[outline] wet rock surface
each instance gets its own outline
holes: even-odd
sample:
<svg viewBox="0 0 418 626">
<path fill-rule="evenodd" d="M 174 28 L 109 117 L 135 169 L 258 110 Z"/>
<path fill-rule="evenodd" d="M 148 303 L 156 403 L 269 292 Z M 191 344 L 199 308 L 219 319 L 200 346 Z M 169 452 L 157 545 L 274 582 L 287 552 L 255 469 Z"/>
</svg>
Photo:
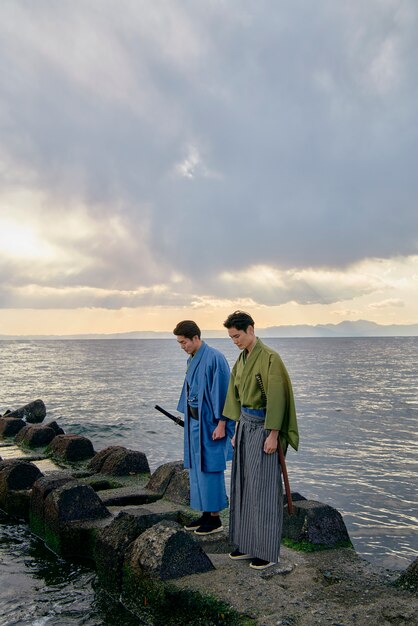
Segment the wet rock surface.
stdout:
<svg viewBox="0 0 418 626">
<path fill-rule="evenodd" d="M 51 443 L 48 447 L 47 452 L 52 455 L 68 462 L 74 462 L 88 459 L 94 456 L 95 452 L 91 441 L 85 437 L 78 435 L 65 434 L 55 436 Z"/>
<path fill-rule="evenodd" d="M 418 556 L 400 576 L 396 581 L 396 585 L 415 592 L 418 593 Z"/>
<path fill-rule="evenodd" d="M 37 479 L 32 488 L 32 492 L 30 500 L 29 513 L 29 523 L 32 531 L 37 535 L 43 538 L 45 535 L 45 501 L 48 495 L 54 490 L 74 480 L 71 476 L 60 472 L 55 472 Z"/>
<path fill-rule="evenodd" d="M 12 490 L 21 490 L 30 489 L 36 480 L 42 476 L 42 474 L 38 468 L 31 462 L 23 461 L 6 460 L 0 462 L 0 495 Z"/>
<path fill-rule="evenodd" d="M 22 429 L 27 425 L 23 419 L 12 417 L 0 417 L 0 436 L 5 437 L 13 437 Z"/>
<path fill-rule="evenodd" d="M 60 435 L 65 434 L 64 430 L 61 428 L 55 420 L 52 421 L 47 423 L 46 422 L 45 426 L 53 429 L 56 435 Z"/>
<path fill-rule="evenodd" d="M 46 496 L 44 504 L 45 518 L 45 523 L 55 527 L 60 522 L 69 522 L 77 520 L 96 519 L 108 516 L 109 512 L 95 492 L 90 486 L 84 484 L 73 482 L 69 482 L 54 489 Z"/>
<path fill-rule="evenodd" d="M 295 542 L 308 542 L 314 545 L 318 545 L 330 547 L 351 543 L 345 524 L 341 515 L 337 510 L 330 506 L 313 500 L 302 500 L 294 502 L 293 506 L 294 514 L 289 516 L 286 509 L 284 512 L 283 521 L 283 536 Z"/>
<path fill-rule="evenodd" d="M 21 429 L 15 437 L 16 443 L 19 443 L 29 447 L 40 447 L 49 445 L 57 434 L 54 429 L 50 427 L 41 425 L 27 425 Z"/>
<path fill-rule="evenodd" d="M 41 423 L 44 419 L 46 415 L 46 407 L 44 403 L 41 399 L 37 399 L 15 410 L 9 411 L 7 413 L 9 417 L 13 417 L 23 419 L 29 423 Z"/>
</svg>

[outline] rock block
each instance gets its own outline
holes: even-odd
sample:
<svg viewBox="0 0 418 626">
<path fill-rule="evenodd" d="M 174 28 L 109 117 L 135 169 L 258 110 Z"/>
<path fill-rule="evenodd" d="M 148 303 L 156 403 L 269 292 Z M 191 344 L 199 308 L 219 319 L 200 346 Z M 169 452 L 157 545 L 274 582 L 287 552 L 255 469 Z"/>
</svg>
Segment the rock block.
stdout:
<svg viewBox="0 0 418 626">
<path fill-rule="evenodd" d="M 214 569 L 212 562 L 192 536 L 177 523 L 173 521 L 162 521 L 142 533 L 131 545 L 126 554 L 125 565 L 128 570 L 135 571 L 141 576 L 145 576 L 162 580 L 169 580 L 192 574 L 206 572 Z"/>
<path fill-rule="evenodd" d="M 31 447 L 40 447 L 49 445 L 56 435 L 56 433 L 54 429 L 47 426 L 39 425 L 27 425 L 19 431 L 15 437 L 15 442 Z"/>
<path fill-rule="evenodd" d="M 0 492 L 2 489 L 11 490 L 17 490 L 30 489 L 36 480 L 42 476 L 42 474 L 38 468 L 32 463 L 27 461 L 13 460 L 5 460 L 0 463 Z"/>
<path fill-rule="evenodd" d="M 164 494 L 166 498 L 172 501 L 186 506 L 190 506 L 190 496 L 189 473 L 187 469 L 184 469 L 180 471 L 174 471 L 166 489 Z"/>
<path fill-rule="evenodd" d="M 304 501 L 308 499 L 297 492 L 291 492 L 291 496 L 292 502 Z M 283 498 L 284 504 L 285 506 L 287 503 L 287 498 L 285 494 L 283 494 Z"/>
<path fill-rule="evenodd" d="M 110 446 L 96 453 L 93 458 L 89 461 L 88 465 L 88 469 L 94 472 L 100 472 L 104 463 L 111 454 L 117 450 L 123 449 L 123 446 Z"/>
<path fill-rule="evenodd" d="M 15 410 L 8 413 L 8 417 L 15 417 L 26 420 L 26 422 L 33 423 L 41 423 L 44 419 L 46 415 L 46 408 L 44 402 L 40 399 L 31 402 L 18 409 Z"/>
<path fill-rule="evenodd" d="M 60 472 L 55 472 L 37 479 L 33 485 L 30 499 L 29 512 L 29 524 L 32 532 L 41 538 L 45 538 L 45 513 L 44 506 L 46 497 L 55 489 L 75 480 L 71 476 Z"/>
<path fill-rule="evenodd" d="M 173 477 L 174 473 L 184 471 L 184 466 L 183 461 L 172 461 L 164 464 L 158 467 L 152 475 L 147 485 L 147 488 L 162 495 L 164 494 L 168 485 Z"/>
<path fill-rule="evenodd" d="M 89 468 L 98 467 L 98 472 L 112 476 L 124 476 L 150 472 L 148 461 L 146 456 L 143 452 L 130 450 L 123 447 L 116 446 L 102 451 L 102 455 L 96 462 L 94 458 L 90 463 Z"/>
<path fill-rule="evenodd" d="M 117 507 L 136 505 L 142 505 L 154 502 L 162 497 L 158 494 L 140 486 L 132 485 L 132 486 L 102 490 L 98 492 L 101 501 L 107 506 L 119 506 Z"/>
<path fill-rule="evenodd" d="M 140 534 L 157 523 L 166 519 L 177 520 L 177 511 L 171 510 L 154 513 L 144 507 L 139 507 L 121 511 L 109 525 L 98 533 L 94 551 L 94 557 L 99 578 L 104 586 L 108 588 L 112 595 L 118 597 L 121 589 L 122 569 L 126 549 Z"/>
<path fill-rule="evenodd" d="M 70 483 L 66 483 L 52 490 L 45 498 L 45 519 L 49 524 L 60 523 L 105 517 L 110 515 L 106 507 L 105 507 L 96 493 L 90 486 L 73 481 Z"/>
<path fill-rule="evenodd" d="M 65 434 L 65 435 L 56 435 L 47 449 L 48 453 L 65 461 L 73 462 L 85 460 L 94 456 L 95 452 L 91 441 L 85 437 L 78 435 Z"/>
<path fill-rule="evenodd" d="M 330 547 L 346 546 L 351 544 L 350 539 L 345 524 L 341 515 L 337 510 L 330 506 L 313 500 L 302 500 L 294 503 L 294 514 L 289 516 L 285 507 L 283 518 L 283 528 L 282 537 L 297 542 L 307 542 L 313 545 Z"/>
<path fill-rule="evenodd" d="M 395 584 L 400 587 L 416 592 L 418 592 L 418 556 L 400 576 L 397 580 Z"/>
<path fill-rule="evenodd" d="M 0 464 L 0 507 L 8 513 L 14 515 L 27 519 L 29 510 L 29 499 L 26 493 L 32 486 L 35 482 L 42 474 L 38 468 L 33 464 L 29 462 L 12 460 L 13 461 L 2 461 Z"/>
<path fill-rule="evenodd" d="M 23 419 L 10 417 L 0 417 L 0 436 L 5 437 L 13 437 L 22 429 L 27 425 Z"/>
<path fill-rule="evenodd" d="M 77 528 L 77 522 L 101 520 L 111 515 L 91 486 L 75 482 L 68 482 L 52 490 L 46 497 L 44 503 L 45 542 L 55 553 L 71 558 L 79 553 L 80 549 L 83 550 L 83 546 L 85 533 L 83 528 Z M 89 556 L 86 552 L 85 556 Z"/>
<path fill-rule="evenodd" d="M 56 435 L 60 435 L 65 434 L 65 431 L 60 427 L 56 421 L 51 421 L 44 425 L 46 426 L 53 429 Z"/>
</svg>

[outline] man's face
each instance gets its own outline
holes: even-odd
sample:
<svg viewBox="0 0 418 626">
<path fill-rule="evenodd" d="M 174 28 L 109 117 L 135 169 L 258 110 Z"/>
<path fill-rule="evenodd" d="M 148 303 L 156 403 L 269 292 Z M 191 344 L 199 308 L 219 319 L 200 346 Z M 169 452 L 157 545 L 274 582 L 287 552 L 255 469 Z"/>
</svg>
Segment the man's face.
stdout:
<svg viewBox="0 0 418 626">
<path fill-rule="evenodd" d="M 187 354 L 192 355 L 199 349 L 201 343 L 199 337 L 196 335 L 191 339 L 181 335 L 177 336 L 177 341 L 180 346 Z"/>
<path fill-rule="evenodd" d="M 241 350 L 246 349 L 254 343 L 255 336 L 254 333 L 254 328 L 251 326 L 249 326 L 246 331 L 236 329 L 235 327 L 231 327 L 228 331 L 229 336 L 237 347 Z"/>
</svg>

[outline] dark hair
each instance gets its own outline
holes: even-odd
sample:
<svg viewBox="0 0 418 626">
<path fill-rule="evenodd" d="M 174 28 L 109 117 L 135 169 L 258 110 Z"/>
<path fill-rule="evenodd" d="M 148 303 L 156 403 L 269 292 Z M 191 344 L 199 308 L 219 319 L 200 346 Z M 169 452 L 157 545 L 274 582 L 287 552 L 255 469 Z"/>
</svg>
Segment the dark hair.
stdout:
<svg viewBox="0 0 418 626">
<path fill-rule="evenodd" d="M 179 322 L 173 331 L 173 334 L 177 336 L 183 336 L 187 338 L 192 340 L 196 334 L 200 340 L 201 334 L 200 329 L 194 321 L 190 320 L 184 320 Z"/>
<path fill-rule="evenodd" d="M 232 328 L 236 328 L 238 330 L 242 330 L 246 332 L 250 325 L 254 327 L 255 325 L 254 321 L 248 313 L 238 310 L 233 313 L 229 315 L 223 325 L 228 329 Z"/>
</svg>

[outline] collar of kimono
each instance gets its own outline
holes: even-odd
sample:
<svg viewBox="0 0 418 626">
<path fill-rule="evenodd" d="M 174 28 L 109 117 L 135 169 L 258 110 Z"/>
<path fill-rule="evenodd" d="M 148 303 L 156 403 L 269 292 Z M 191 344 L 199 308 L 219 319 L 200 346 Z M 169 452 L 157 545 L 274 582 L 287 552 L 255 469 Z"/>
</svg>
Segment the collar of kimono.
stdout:
<svg viewBox="0 0 418 626">
<path fill-rule="evenodd" d="M 190 379 L 196 369 L 204 356 L 206 349 L 207 345 L 203 341 L 202 344 L 198 351 L 192 356 L 190 358 L 188 361 L 187 373 L 187 377 Z"/>
<path fill-rule="evenodd" d="M 259 338 L 258 337 L 255 343 L 251 352 L 247 352 L 245 349 L 242 354 L 243 358 L 245 364 L 253 362 L 256 358 L 261 349 L 263 344 Z"/>
</svg>

